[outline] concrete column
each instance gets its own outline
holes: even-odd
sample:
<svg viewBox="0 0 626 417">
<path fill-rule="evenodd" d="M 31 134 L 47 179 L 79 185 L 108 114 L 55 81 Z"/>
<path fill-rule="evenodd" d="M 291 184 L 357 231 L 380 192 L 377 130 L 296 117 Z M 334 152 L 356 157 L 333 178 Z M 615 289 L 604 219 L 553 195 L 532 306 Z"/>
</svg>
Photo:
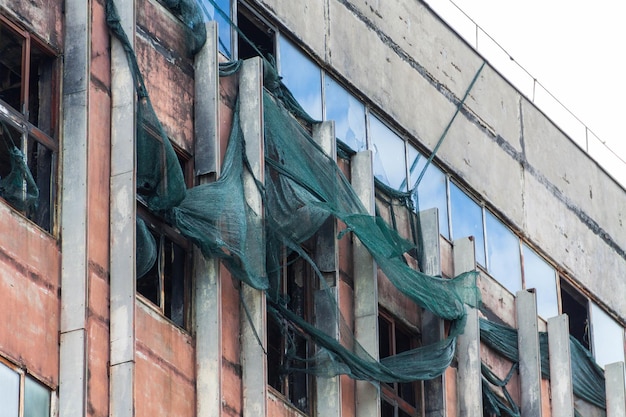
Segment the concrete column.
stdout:
<svg viewBox="0 0 626 417">
<path fill-rule="evenodd" d="M 338 285 L 339 277 L 337 234 L 336 220 L 331 216 L 322 226 L 317 234 L 315 256 L 316 263 L 331 291 L 323 288 L 316 292 L 314 301 L 315 317 L 315 326 L 322 330 L 327 334 L 339 340 L 338 318 L 340 317 L 339 304 L 339 289 Z M 328 378 L 318 377 L 316 381 L 316 416 L 321 417 L 341 417 L 341 386 L 339 377 Z M 334 122 L 324 122 L 313 125 L 313 138 L 332 159 L 336 161 L 336 144 Z"/>
<path fill-rule="evenodd" d="M 221 370 L 222 348 L 221 289 L 219 273 L 221 263 L 216 259 L 205 259 L 198 248 L 194 246 L 194 290 L 193 319 L 196 344 L 196 408 L 198 416 L 219 416 L 221 412 Z M 216 179 L 220 171 L 219 136 L 218 108 L 219 104 L 218 43 L 217 22 L 211 21 L 206 24 L 207 32 L 207 42 L 195 57 L 195 100 L 194 104 L 195 116 L 195 144 L 194 165 L 201 184 L 209 182 L 212 173 Z"/>
<path fill-rule="evenodd" d="M 548 338 L 550 369 L 551 402 L 552 417 L 574 417 L 574 404 L 571 361 L 569 330 L 568 316 L 564 314 L 556 317 L 550 318 L 547 325 L 548 333 Z"/>
<path fill-rule="evenodd" d="M 59 395 L 59 417 L 77 417 L 86 415 L 87 353 L 86 326 L 88 303 L 87 192 L 87 149 L 88 127 L 88 105 L 90 62 L 90 12 L 89 3 L 81 0 L 67 0 L 66 4 L 65 47 L 64 51 L 66 63 L 63 75 L 63 132 L 62 149 L 63 171 L 61 187 L 62 210 L 61 211 L 61 250 L 62 254 L 61 289 L 60 356 Z"/>
<path fill-rule="evenodd" d="M 267 415 L 267 363 L 265 355 L 266 347 L 266 308 L 264 292 L 242 284 L 241 289 L 244 301 L 251 316 L 249 321 L 245 310 L 241 312 L 241 344 L 243 396 L 243 417 L 263 417 Z M 240 121 L 246 142 L 246 152 L 254 177 L 264 183 L 263 118 L 262 83 L 263 68 L 261 58 L 252 58 L 244 62 L 241 70 L 239 90 L 240 110 Z M 252 209 L 258 215 L 259 225 L 250 225 L 254 233 L 262 233 L 263 229 L 261 222 L 263 210 L 261 197 L 253 177 L 245 171 L 244 176 L 244 190 L 247 202 Z M 260 268 L 264 263 L 264 256 L 259 259 L 253 260 Z M 261 346 L 257 337 L 261 340 Z"/>
<path fill-rule="evenodd" d="M 110 417 L 126 417 L 134 415 L 135 324 L 135 246 L 136 214 L 135 139 L 136 127 L 135 102 L 136 98 L 133 80 L 128 61 L 121 43 L 114 36 L 111 41 L 112 101 L 111 134 L 111 154 L 110 207 L 111 211 L 110 276 Z M 123 29 L 134 46 L 135 30 L 135 5 L 133 0 L 115 0 Z"/>
<path fill-rule="evenodd" d="M 482 417 L 482 383 L 480 349 L 480 334 L 478 310 L 465 305 L 467 320 L 464 333 L 457 338 L 457 349 L 456 354 L 458 363 L 457 386 L 458 409 L 460 417 Z M 464 272 L 471 271 L 476 269 L 474 240 L 468 237 L 453 241 L 453 254 L 454 274 L 458 275 Z"/>
<path fill-rule="evenodd" d="M 606 404 L 607 402 L 607 417 L 626 417 L 625 371 L 624 362 L 617 362 L 605 365 Z"/>
<path fill-rule="evenodd" d="M 421 228 L 420 233 L 422 239 L 420 251 L 422 257 L 420 261 L 424 273 L 434 276 L 441 276 L 440 240 L 438 209 L 433 208 L 428 210 L 423 211 L 418 214 Z M 446 399 L 445 376 L 443 375 L 424 382 L 425 413 L 426 417 L 442 417 L 446 416 Z M 429 311 L 424 310 L 422 316 L 422 344 L 428 345 L 442 340 L 445 336 L 444 331 L 443 320 L 438 317 Z"/>
<path fill-rule="evenodd" d="M 355 333 L 357 340 L 374 359 L 379 360 L 378 331 L 378 305 L 377 266 L 371 255 L 359 240 L 355 238 L 353 248 L 354 297 Z M 352 186 L 367 210 L 373 215 L 375 211 L 375 199 L 372 152 L 368 150 L 356 153 L 351 159 L 351 170 Z M 356 381 L 356 415 L 360 417 L 378 417 L 380 413 L 380 393 L 378 388 L 369 382 Z"/>
<path fill-rule="evenodd" d="M 541 417 L 542 413 L 541 398 L 541 382 L 539 341 L 537 317 L 536 295 L 533 291 L 527 290 L 517 291 L 516 298 L 516 313 L 518 332 L 519 361 L 521 412 L 521 417 Z"/>
</svg>

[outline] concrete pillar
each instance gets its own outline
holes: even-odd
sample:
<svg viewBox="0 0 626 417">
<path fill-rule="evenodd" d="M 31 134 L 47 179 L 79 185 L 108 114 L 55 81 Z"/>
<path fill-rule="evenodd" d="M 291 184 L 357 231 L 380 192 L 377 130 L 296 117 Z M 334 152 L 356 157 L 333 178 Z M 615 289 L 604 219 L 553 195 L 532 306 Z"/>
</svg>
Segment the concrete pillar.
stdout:
<svg viewBox="0 0 626 417">
<path fill-rule="evenodd" d="M 626 417 L 625 371 L 624 362 L 617 362 L 605 365 L 606 404 L 607 402 L 607 417 Z"/>
<path fill-rule="evenodd" d="M 135 166 L 136 100 L 134 84 L 128 61 L 122 45 L 116 38 L 112 37 L 111 51 L 112 91 L 111 144 L 111 166 L 110 197 L 111 201 L 110 286 L 110 417 L 126 417 L 134 415 L 135 324 L 135 277 L 136 185 Z M 135 30 L 135 5 L 133 0 L 115 0 L 123 29 L 134 46 Z"/>
<path fill-rule="evenodd" d="M 516 313 L 518 332 L 519 361 L 521 413 L 521 417 L 541 417 L 542 413 L 541 398 L 541 380 L 539 339 L 537 317 L 536 294 L 531 290 L 523 290 L 516 293 Z"/>
<path fill-rule="evenodd" d="M 556 317 L 550 318 L 547 323 L 550 369 L 551 405 L 552 413 L 552 417 L 574 417 L 574 402 L 572 376 L 570 345 L 568 316 L 564 314 Z"/>
<path fill-rule="evenodd" d="M 359 240 L 355 238 L 353 248 L 354 297 L 355 333 L 357 340 L 374 359 L 379 360 L 378 331 L 378 305 L 377 266 L 371 255 Z M 351 170 L 352 186 L 367 210 L 373 215 L 375 211 L 374 203 L 375 199 L 372 152 L 368 150 L 354 154 L 351 161 Z M 378 417 L 380 413 L 380 393 L 378 388 L 369 382 L 356 381 L 356 415 L 360 417 Z"/>
<path fill-rule="evenodd" d="M 194 292 L 193 315 L 194 331 L 196 342 L 196 408 L 198 416 L 219 416 L 221 411 L 221 370 L 222 348 L 221 289 L 219 273 L 221 263 L 216 259 L 205 259 L 198 248 L 194 246 Z M 195 57 L 195 100 L 194 104 L 195 118 L 195 144 L 194 165 L 201 184 L 209 182 L 212 175 L 216 178 L 220 171 L 218 107 L 219 103 L 218 45 L 217 22 L 211 21 L 206 24 L 207 32 L 207 42 Z"/>
<path fill-rule="evenodd" d="M 338 320 L 340 316 L 339 305 L 339 275 L 337 233 L 336 220 L 331 216 L 322 226 L 317 234 L 315 256 L 316 263 L 331 290 L 322 288 L 316 292 L 314 299 L 315 321 L 315 326 L 339 341 L 339 324 Z M 318 377 L 315 384 L 316 392 L 316 416 L 321 417 L 341 417 L 341 387 L 339 376 L 331 378 Z M 336 161 L 336 144 L 334 122 L 330 121 L 313 125 L 313 138 L 332 159 Z"/>
<path fill-rule="evenodd" d="M 90 64 L 90 4 L 81 0 L 66 0 L 65 60 L 72 65 L 64 65 L 63 82 L 63 114 L 62 127 L 63 133 L 62 148 L 63 172 L 61 188 L 62 207 L 61 214 L 61 245 L 62 259 L 61 282 L 60 361 L 59 380 L 59 417 L 77 417 L 86 415 L 87 395 L 86 391 L 87 379 L 87 345 L 86 326 L 88 303 L 87 192 L 87 149 L 88 127 L 88 104 Z"/>
<path fill-rule="evenodd" d="M 266 308 L 264 292 L 242 284 L 241 288 L 243 300 L 251 316 L 249 320 L 245 311 L 241 312 L 241 342 L 243 401 L 243 417 L 263 417 L 267 415 L 267 363 L 264 352 L 266 351 Z M 258 216 L 259 224 L 251 226 L 254 233 L 262 233 L 262 200 L 253 177 L 264 183 L 263 105 L 262 98 L 262 77 L 263 71 L 261 58 L 252 58 L 244 62 L 241 70 L 239 90 L 240 110 L 240 121 L 246 142 L 246 153 L 252 170 L 252 176 L 245 170 L 244 177 L 244 190 L 247 202 L 251 208 Z M 260 270 L 265 263 L 264 256 L 259 259 L 251 259 L 251 262 L 256 262 Z"/>
<path fill-rule="evenodd" d="M 457 386 L 458 409 L 460 417 L 482 417 L 482 383 L 480 349 L 480 334 L 478 310 L 465 305 L 467 319 L 464 333 L 457 338 L 457 349 L 456 354 L 458 363 Z M 464 272 L 471 271 L 476 269 L 474 240 L 468 237 L 453 241 L 453 254 L 454 274 L 458 275 Z"/>
<path fill-rule="evenodd" d="M 420 251 L 422 257 L 420 261 L 424 273 L 434 276 L 441 276 L 440 239 L 438 209 L 433 208 L 428 210 L 423 211 L 418 214 L 421 228 L 420 232 L 422 247 Z M 446 393 L 445 376 L 443 375 L 424 382 L 425 413 L 426 417 L 442 417 L 446 416 Z M 442 340 L 445 336 L 444 331 L 443 320 L 438 317 L 429 311 L 424 310 L 422 316 L 422 344 L 428 345 Z"/>
</svg>

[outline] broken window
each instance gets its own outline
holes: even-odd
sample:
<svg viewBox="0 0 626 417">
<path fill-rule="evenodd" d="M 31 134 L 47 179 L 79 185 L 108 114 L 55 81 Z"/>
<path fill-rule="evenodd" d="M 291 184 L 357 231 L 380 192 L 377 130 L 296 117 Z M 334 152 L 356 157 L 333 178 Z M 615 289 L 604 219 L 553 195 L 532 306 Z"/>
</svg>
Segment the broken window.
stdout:
<svg viewBox="0 0 626 417">
<path fill-rule="evenodd" d="M 43 385 L 31 376 L 27 374 L 21 369 L 7 362 L 0 360 L 0 404 L 2 404 L 2 411 L 0 414 L 4 417 L 17 417 L 21 416 L 30 417 L 50 417 L 50 412 L 51 392 L 49 388 Z"/>
<path fill-rule="evenodd" d="M 413 417 L 422 416 L 422 395 L 423 391 L 421 382 L 404 383 L 381 384 L 381 417 Z M 392 316 L 384 311 L 379 310 L 378 325 L 379 323 L 379 355 L 381 359 L 390 356 L 394 355 L 419 347 L 419 340 L 418 336 L 400 323 Z"/>
<path fill-rule="evenodd" d="M 237 25 L 241 32 L 245 34 L 246 40 L 242 36 L 238 36 L 237 49 L 238 47 L 238 58 L 241 60 L 259 56 L 259 52 L 265 57 L 269 59 L 270 56 L 276 58 L 275 48 L 276 40 L 276 31 L 267 22 L 251 9 L 246 6 L 242 3 L 239 3 L 237 13 Z"/>
<path fill-rule="evenodd" d="M 590 349 L 590 327 L 588 305 L 588 299 L 578 291 L 564 279 L 561 279 L 561 301 L 562 313 L 568 315 L 569 319 L 569 333 L 582 344 L 585 348 Z"/>
<path fill-rule="evenodd" d="M 313 378 L 306 373 L 292 368 L 300 366 L 292 363 L 289 358 L 294 357 L 302 359 L 312 358 L 312 344 L 296 330 L 285 323 L 279 322 L 270 314 L 268 314 L 267 325 L 268 355 L 267 353 L 268 384 L 284 396 L 286 400 L 301 411 L 307 414 L 311 413 L 312 384 Z M 310 322 L 313 316 L 313 298 L 314 286 L 313 275 L 310 265 L 296 253 L 287 257 L 281 276 L 281 296 L 287 303 L 288 308 L 303 319 Z"/>
<path fill-rule="evenodd" d="M 58 143 L 56 139 L 58 108 L 57 110 L 56 61 L 54 54 L 29 33 L 0 15 L 0 197 L 31 220 L 47 231 L 51 232 L 55 194 L 56 158 L 58 151 Z"/>
<path fill-rule="evenodd" d="M 185 328 L 189 326 L 190 319 L 192 243 L 186 238 L 161 215 L 149 210 L 140 189 L 137 198 L 137 270 L 136 291 L 142 296 L 149 301 L 166 317 L 178 326 Z M 181 151 L 178 156 L 185 178 L 192 178 L 192 169 L 190 161 Z"/>
</svg>

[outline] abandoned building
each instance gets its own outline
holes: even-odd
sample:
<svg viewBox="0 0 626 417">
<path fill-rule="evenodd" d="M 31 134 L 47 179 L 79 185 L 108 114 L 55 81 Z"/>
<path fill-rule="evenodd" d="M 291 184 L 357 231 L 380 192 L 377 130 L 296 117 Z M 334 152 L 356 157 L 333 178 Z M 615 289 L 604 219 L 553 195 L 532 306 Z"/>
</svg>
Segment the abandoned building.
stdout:
<svg viewBox="0 0 626 417">
<path fill-rule="evenodd" d="M 0 299 L 5 317 L 0 323 L 0 417 L 320 416 L 327 417 L 626 416 L 624 377 L 624 327 L 626 319 L 626 190 L 422 1 L 338 0 L 1 0 L 0 5 Z"/>
</svg>

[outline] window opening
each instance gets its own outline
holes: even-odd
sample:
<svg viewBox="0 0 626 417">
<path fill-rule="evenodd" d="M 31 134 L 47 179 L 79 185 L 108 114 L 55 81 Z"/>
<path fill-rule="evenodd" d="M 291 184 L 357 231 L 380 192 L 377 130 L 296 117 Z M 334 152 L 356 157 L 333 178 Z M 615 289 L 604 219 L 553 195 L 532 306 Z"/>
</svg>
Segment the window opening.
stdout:
<svg viewBox="0 0 626 417">
<path fill-rule="evenodd" d="M 422 401 L 421 395 L 422 391 L 421 382 L 413 382 L 409 383 L 381 384 L 381 417 L 413 417 L 422 415 L 421 407 Z M 381 359 L 390 356 L 394 355 L 419 347 L 419 337 L 395 320 L 392 316 L 381 310 L 379 314 L 378 322 L 379 326 L 379 355 Z"/>
<path fill-rule="evenodd" d="M 59 143 L 53 138 L 56 131 L 58 114 L 57 110 L 55 60 L 53 53 L 22 29 L 0 15 L 0 196 L 13 207 L 47 231 L 52 231 L 56 170 L 55 161 Z"/>
<path fill-rule="evenodd" d="M 561 278 L 561 301 L 562 313 L 568 315 L 569 319 L 569 333 L 583 345 L 586 349 L 590 350 L 588 300 L 581 294 L 570 284 L 565 279 Z"/>
<path fill-rule="evenodd" d="M 312 376 L 306 373 L 291 369 L 294 365 L 289 361 L 289 357 L 294 356 L 304 359 L 312 358 L 312 344 L 295 329 L 289 327 L 284 323 L 277 322 L 270 313 L 267 320 L 268 342 L 268 384 L 282 394 L 294 407 L 307 414 L 312 413 L 312 404 L 313 380 Z M 313 293 L 315 289 L 313 273 L 309 264 L 295 252 L 286 257 L 285 264 L 282 271 L 280 289 L 289 309 L 302 318 L 310 322 L 313 316 Z"/>
<path fill-rule="evenodd" d="M 522 244 L 524 284 L 525 288 L 535 288 L 537 297 L 537 306 L 538 314 L 545 319 L 557 316 L 558 314 L 557 277 L 556 270 L 546 261 L 527 245 Z"/>
<path fill-rule="evenodd" d="M 592 351 L 597 363 L 603 367 L 608 364 L 618 362 L 623 362 L 625 357 L 624 352 L 624 328 L 607 313 L 594 303 L 590 302 L 591 317 L 593 341 L 592 347 Z"/>
<path fill-rule="evenodd" d="M 453 182 L 450 185 L 450 199 L 451 235 L 452 239 L 457 239 L 470 236 L 473 236 L 475 240 L 476 261 L 482 266 L 486 266 L 485 254 L 484 233 L 482 207 L 480 206 L 457 186 Z"/>
<path fill-rule="evenodd" d="M 237 14 L 237 26 L 262 54 L 266 58 L 272 57 L 276 58 L 275 43 L 275 30 L 266 23 L 250 9 L 239 3 Z M 258 52 L 244 39 L 239 35 L 237 44 L 238 50 L 238 58 L 242 60 L 258 56 Z"/>
<path fill-rule="evenodd" d="M 506 226 L 489 211 L 485 209 L 485 224 L 486 238 L 487 260 L 487 267 L 489 274 L 499 282 L 513 294 L 522 289 L 521 273 L 520 242 L 518 237 Z"/>
</svg>

